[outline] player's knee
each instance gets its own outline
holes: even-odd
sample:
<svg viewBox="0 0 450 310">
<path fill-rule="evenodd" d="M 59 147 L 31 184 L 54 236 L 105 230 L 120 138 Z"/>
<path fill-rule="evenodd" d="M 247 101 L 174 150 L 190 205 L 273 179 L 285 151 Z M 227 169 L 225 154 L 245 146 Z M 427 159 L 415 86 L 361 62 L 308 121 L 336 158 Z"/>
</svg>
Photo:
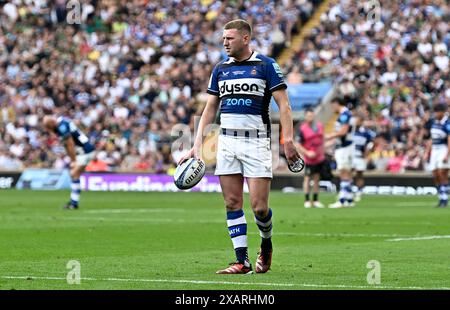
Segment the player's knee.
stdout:
<svg viewBox="0 0 450 310">
<path fill-rule="evenodd" d="M 242 203 L 243 205 L 242 199 L 236 196 L 227 196 L 229 197 L 225 197 L 225 203 L 227 211 L 236 211 L 242 209 Z"/>
<path fill-rule="evenodd" d="M 265 208 L 261 208 L 255 209 L 253 210 L 255 215 L 259 218 L 263 218 L 267 217 L 269 211 L 267 207 Z"/>
<path fill-rule="evenodd" d="M 348 170 L 344 170 L 344 169 L 340 171 L 340 178 L 344 180 L 351 179 L 351 174 Z"/>
<path fill-rule="evenodd" d="M 254 213 L 257 217 L 262 218 L 266 216 L 267 216 L 268 210 L 268 206 L 267 201 L 266 201 L 262 199 L 256 199 L 256 200 L 251 202 L 251 206 Z"/>
<path fill-rule="evenodd" d="M 72 179 L 79 179 L 81 175 L 82 171 L 83 170 L 79 168 L 81 167 L 73 167 L 75 168 L 71 169 L 70 174 Z"/>
</svg>

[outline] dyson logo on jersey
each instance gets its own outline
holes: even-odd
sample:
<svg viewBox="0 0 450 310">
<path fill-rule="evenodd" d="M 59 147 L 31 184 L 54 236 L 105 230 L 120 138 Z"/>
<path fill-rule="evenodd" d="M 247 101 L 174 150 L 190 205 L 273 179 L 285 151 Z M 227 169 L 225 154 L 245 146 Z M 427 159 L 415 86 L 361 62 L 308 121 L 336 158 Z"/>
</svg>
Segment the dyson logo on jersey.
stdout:
<svg viewBox="0 0 450 310">
<path fill-rule="evenodd" d="M 253 83 L 252 84 L 244 83 L 238 83 L 228 84 L 224 81 L 223 83 L 219 90 L 221 95 L 226 95 L 245 92 L 248 93 L 259 92 L 259 88 L 257 84 Z"/>
<path fill-rule="evenodd" d="M 224 100 L 224 104 L 228 106 L 251 106 L 252 102 L 252 100 L 251 99 L 235 98 L 228 98 Z"/>
</svg>

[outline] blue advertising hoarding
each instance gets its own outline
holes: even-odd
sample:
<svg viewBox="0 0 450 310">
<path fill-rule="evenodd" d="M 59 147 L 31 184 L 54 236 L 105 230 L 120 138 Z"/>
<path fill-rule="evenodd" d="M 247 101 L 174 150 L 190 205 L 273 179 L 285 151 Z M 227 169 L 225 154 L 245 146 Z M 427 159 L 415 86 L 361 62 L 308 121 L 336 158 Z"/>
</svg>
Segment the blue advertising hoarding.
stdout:
<svg viewBox="0 0 450 310">
<path fill-rule="evenodd" d="M 292 84 L 288 84 L 288 94 L 291 105 L 291 108 L 293 112 L 301 111 L 309 107 L 314 107 L 318 105 L 324 96 L 331 90 L 333 86 L 331 82 L 323 82 L 319 83 L 314 83 Z M 279 112 L 278 106 L 272 98 L 270 107 L 272 112 Z"/>
<path fill-rule="evenodd" d="M 46 190 L 69 189 L 70 187 L 70 175 L 68 170 L 61 170 L 39 169 L 26 169 L 21 175 L 19 180 L 16 185 L 16 189 L 33 189 Z"/>
</svg>

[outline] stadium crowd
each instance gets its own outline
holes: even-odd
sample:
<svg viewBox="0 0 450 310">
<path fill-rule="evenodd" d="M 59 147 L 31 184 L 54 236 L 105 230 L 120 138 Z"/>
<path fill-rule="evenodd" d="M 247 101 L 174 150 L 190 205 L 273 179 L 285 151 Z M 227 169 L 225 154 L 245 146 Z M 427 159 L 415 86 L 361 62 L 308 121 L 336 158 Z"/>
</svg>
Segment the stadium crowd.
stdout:
<svg viewBox="0 0 450 310">
<path fill-rule="evenodd" d="M 40 122 L 44 114 L 54 113 L 70 116 L 100 150 L 96 159 L 88 166 L 88 170 L 141 170 L 161 172 L 174 165 L 170 147 L 172 126 L 178 122 L 194 127 L 194 116 L 200 114 L 205 102 L 205 92 L 212 66 L 224 57 L 221 45 L 221 28 L 225 22 L 237 17 L 249 20 L 254 28 L 253 47 L 261 53 L 276 56 L 290 41 L 300 25 L 310 17 L 319 1 L 307 0 L 253 0 L 247 1 L 185 0 L 81 1 L 80 24 L 67 24 L 66 1 L 0 0 L 0 169 L 21 169 L 25 167 L 48 167 L 61 168 L 68 164 L 56 139 L 43 133 Z M 373 149 L 369 155 L 369 168 L 385 171 L 423 170 L 426 165 L 423 155 L 432 106 L 438 103 L 450 103 L 449 55 L 450 47 L 450 9 L 446 0 L 426 1 L 422 0 L 382 1 L 379 6 L 367 6 L 374 1 L 336 0 L 322 16 L 320 25 L 311 31 L 294 57 L 284 65 L 287 81 L 293 83 L 328 80 L 336 83 L 339 94 L 347 99 L 354 112 L 363 116 L 366 125 L 377 133 Z"/>
<path fill-rule="evenodd" d="M 450 32 L 450 7 L 445 0 L 428 1 L 416 0 L 390 1 L 356 1 L 342 0 L 333 2 L 326 14 L 321 15 L 321 24 L 313 29 L 295 56 L 284 67 L 285 72 L 289 72 L 288 78 L 306 82 L 327 79 L 337 83 L 337 93 L 348 101 L 354 113 L 360 115 L 366 120 L 364 124 L 377 134 L 373 149 L 369 155 L 369 168 L 384 171 L 397 172 L 426 169 L 425 147 L 433 106 L 439 103 L 450 104 L 450 74 L 449 70 Z M 379 2 L 379 6 L 371 4 Z"/>
<path fill-rule="evenodd" d="M 173 167 L 177 159 L 171 156 L 171 128 L 179 122 L 194 127 L 194 116 L 200 114 L 205 102 L 205 93 L 212 66 L 225 56 L 221 44 L 222 26 L 233 18 L 244 18 L 252 23 L 254 32 L 253 47 L 261 53 L 276 56 L 291 39 L 298 29 L 311 15 L 318 1 L 310 0 L 283 1 L 261 0 L 242 1 L 190 0 L 132 0 L 118 0 L 80 1 L 80 14 L 64 0 L 50 1 L 13 0 L 0 2 L 0 169 L 21 169 L 25 167 L 64 168 L 68 162 L 61 146 L 55 138 L 44 133 L 40 122 L 45 114 L 65 115 L 74 120 L 77 126 L 89 136 L 99 152 L 86 170 L 140 170 L 161 172 Z"/>
</svg>

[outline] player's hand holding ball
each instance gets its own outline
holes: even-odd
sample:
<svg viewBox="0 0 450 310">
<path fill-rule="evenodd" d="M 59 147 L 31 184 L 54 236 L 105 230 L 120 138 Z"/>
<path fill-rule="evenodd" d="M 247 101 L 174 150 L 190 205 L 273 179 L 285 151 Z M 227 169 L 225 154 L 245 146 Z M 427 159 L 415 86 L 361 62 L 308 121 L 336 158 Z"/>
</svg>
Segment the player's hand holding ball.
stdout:
<svg viewBox="0 0 450 310">
<path fill-rule="evenodd" d="M 177 187 L 182 190 L 189 189 L 193 187 L 198 184 L 205 174 L 206 166 L 205 162 L 199 156 L 200 152 L 200 148 L 195 145 L 186 155 L 182 157 L 178 163 L 174 176 L 174 182 Z"/>
<path fill-rule="evenodd" d="M 178 161 L 177 166 L 181 165 L 184 162 L 189 159 L 195 157 L 193 158 L 201 159 L 201 155 L 200 157 L 201 151 L 201 145 L 198 145 L 196 142 L 193 147 Z"/>
<path fill-rule="evenodd" d="M 291 172 L 297 173 L 301 172 L 304 168 L 305 164 L 303 159 L 300 155 L 297 149 L 292 141 L 286 141 L 284 145 L 285 153 L 286 158 L 288 162 L 288 167 Z"/>
<path fill-rule="evenodd" d="M 182 190 L 189 189 L 193 187 L 198 184 L 203 177 L 205 173 L 206 165 L 202 159 L 196 158 L 191 157 L 183 162 L 177 166 L 174 176 L 174 182 L 177 187 Z"/>
</svg>

